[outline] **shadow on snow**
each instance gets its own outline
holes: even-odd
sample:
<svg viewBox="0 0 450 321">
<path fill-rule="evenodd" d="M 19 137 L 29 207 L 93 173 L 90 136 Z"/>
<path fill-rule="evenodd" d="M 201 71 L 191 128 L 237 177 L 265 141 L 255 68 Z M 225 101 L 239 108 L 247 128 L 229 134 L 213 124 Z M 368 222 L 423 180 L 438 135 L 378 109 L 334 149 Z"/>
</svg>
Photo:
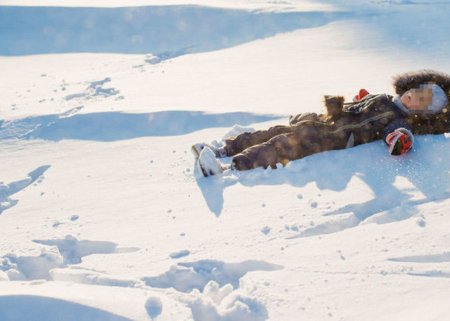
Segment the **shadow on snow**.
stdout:
<svg viewBox="0 0 450 321">
<path fill-rule="evenodd" d="M 387 154 L 385 144 L 380 141 L 355 147 L 347 150 L 323 152 L 289 163 L 286 167 L 275 170 L 265 170 L 261 168 L 243 172 L 235 172 L 231 175 L 222 175 L 215 177 L 197 178 L 197 182 L 209 209 L 217 216 L 222 213 L 224 202 L 223 194 L 224 189 L 237 183 L 247 186 L 266 185 L 281 185 L 288 184 L 295 187 L 303 187 L 310 183 L 315 183 L 319 189 L 343 192 L 348 186 L 352 178 L 356 177 L 366 184 L 374 196 L 370 200 L 360 203 L 352 203 L 349 197 L 349 204 L 324 213 L 323 216 L 330 216 L 331 221 L 300 232 L 297 237 L 310 236 L 337 232 L 356 226 L 369 219 L 373 222 L 380 224 L 404 220 L 414 216 L 419 211 L 415 206 L 429 202 L 434 202 L 450 198 L 450 162 L 450 135 L 428 135 L 416 137 L 416 149 L 404 157 L 393 157 Z M 400 176 L 405 179 L 414 186 L 409 188 L 399 187 L 396 181 Z M 418 198 L 412 194 L 422 193 L 423 197 Z M 197 169 L 196 178 L 201 176 Z"/>
<path fill-rule="evenodd" d="M 235 112 L 216 114 L 212 114 L 196 111 L 163 111 L 161 112 L 135 114 L 118 112 L 104 112 L 84 114 L 77 114 L 67 117 L 67 113 L 32 117 L 10 121 L 0 122 L 0 139 L 41 139 L 53 141 L 58 141 L 66 139 L 71 139 L 107 142 L 153 136 L 167 136 L 182 135 L 206 128 L 219 127 L 229 127 L 238 123 L 244 125 L 272 120 L 281 117 L 274 115 L 265 115 L 242 112 Z"/>
<path fill-rule="evenodd" d="M 321 26 L 349 15 L 348 13 L 312 12 L 256 12 L 241 10 L 182 5 L 180 6 L 153 6 L 113 8 L 24 7 L 0 6 L 0 55 L 17 55 L 90 52 L 95 53 L 114 53 L 139 54 L 152 53 L 162 60 L 186 54 L 216 50 L 234 46 L 251 41 L 302 28 L 309 28 Z"/>
<path fill-rule="evenodd" d="M 29 295 L 6 295 L 0 297 L 0 319 L 3 321 L 24 320 L 33 321 L 43 320 L 50 321 L 57 321 L 61 320 L 70 321 L 80 320 L 101 321 L 130 321 L 130 319 L 116 315 L 112 313 L 95 308 L 64 300 L 54 298 Z"/>
</svg>

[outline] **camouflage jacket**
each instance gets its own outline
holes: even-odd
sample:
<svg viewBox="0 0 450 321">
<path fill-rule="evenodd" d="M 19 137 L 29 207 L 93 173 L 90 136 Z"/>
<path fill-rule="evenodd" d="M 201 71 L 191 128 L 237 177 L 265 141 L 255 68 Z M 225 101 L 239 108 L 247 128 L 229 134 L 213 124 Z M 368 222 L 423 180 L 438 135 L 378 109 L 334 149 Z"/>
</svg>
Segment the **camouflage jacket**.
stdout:
<svg viewBox="0 0 450 321">
<path fill-rule="evenodd" d="M 441 113 L 432 115 L 408 113 L 399 108 L 393 101 L 393 97 L 385 94 L 378 95 L 368 95 L 358 102 L 344 103 L 344 98 L 340 96 L 325 96 L 325 104 L 327 112 L 323 114 L 307 113 L 291 116 L 289 125 L 294 126 L 305 120 L 325 123 L 336 126 L 336 131 L 343 131 L 348 132 L 349 138 L 354 139 L 354 142 L 348 142 L 352 145 L 356 145 L 379 139 L 383 139 L 392 131 L 400 127 L 405 127 L 411 130 L 415 134 L 439 134 L 450 132 L 450 109 L 447 105 Z M 435 83 L 441 87 L 446 92 L 450 99 L 450 76 L 446 74 L 434 71 L 426 71 L 422 71 L 402 74 L 394 78 L 394 84 L 395 92 L 400 95 L 412 88 L 416 88 L 425 83 Z M 350 135 L 353 134 L 353 138 Z"/>
<path fill-rule="evenodd" d="M 398 107 L 393 101 L 391 96 L 383 94 L 377 95 L 368 95 L 358 102 L 344 103 L 342 97 L 333 97 L 329 96 L 325 97 L 325 103 L 328 108 L 328 113 L 319 115 L 314 113 L 301 114 L 291 118 L 290 121 L 291 126 L 297 126 L 306 121 L 318 122 L 325 123 L 333 127 L 333 131 L 345 135 L 338 135 L 344 137 L 348 140 L 348 147 L 366 143 L 380 139 L 384 139 L 389 133 L 397 128 L 404 127 L 411 129 L 407 121 L 407 114 Z"/>
</svg>

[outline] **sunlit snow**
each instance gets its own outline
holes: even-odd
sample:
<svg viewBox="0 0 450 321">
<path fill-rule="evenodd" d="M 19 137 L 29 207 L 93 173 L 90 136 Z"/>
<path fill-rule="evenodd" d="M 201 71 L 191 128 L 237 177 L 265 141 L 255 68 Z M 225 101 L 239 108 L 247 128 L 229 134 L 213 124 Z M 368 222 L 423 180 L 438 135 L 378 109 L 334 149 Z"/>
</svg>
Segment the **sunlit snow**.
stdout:
<svg viewBox="0 0 450 321">
<path fill-rule="evenodd" d="M 258 169 L 202 178 L 189 149 L 196 142 L 216 143 L 240 132 L 288 123 L 289 115 L 307 111 L 322 112 L 324 94 L 342 94 L 349 100 L 363 87 L 374 93 L 393 93 L 392 78 L 395 74 L 424 68 L 450 72 L 449 1 L 233 0 L 108 1 L 0 0 L 0 321 L 113 320 L 220 321 L 377 320 L 447 320 L 449 315 L 450 277 L 450 134 L 417 137 L 414 150 L 404 157 L 391 157 L 382 142 L 313 155 L 274 170 Z"/>
</svg>

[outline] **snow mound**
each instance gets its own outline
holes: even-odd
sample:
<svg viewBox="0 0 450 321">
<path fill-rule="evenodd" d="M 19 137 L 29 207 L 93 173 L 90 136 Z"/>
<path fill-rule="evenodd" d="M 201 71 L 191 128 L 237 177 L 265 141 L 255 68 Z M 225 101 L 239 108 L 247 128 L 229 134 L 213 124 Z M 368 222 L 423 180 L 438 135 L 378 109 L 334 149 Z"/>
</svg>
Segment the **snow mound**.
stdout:
<svg viewBox="0 0 450 321">
<path fill-rule="evenodd" d="M 119 248 L 115 243 L 111 242 L 91 241 L 83 240 L 79 241 L 74 237 L 68 234 L 65 239 L 39 240 L 34 240 L 35 243 L 42 244 L 50 247 L 42 248 L 39 256 L 22 256 L 15 254 L 8 254 L 0 258 L 0 271 L 5 271 L 4 278 L 6 275 L 9 280 L 36 280 L 40 279 L 51 280 L 72 281 L 80 283 L 109 285 L 114 286 L 134 286 L 137 282 L 133 280 L 109 276 L 91 271 L 64 269 L 81 263 L 83 257 L 95 254 L 127 253 L 137 251 L 137 248 Z"/>
<path fill-rule="evenodd" d="M 209 281 L 213 281 L 220 285 L 230 284 L 235 288 L 239 288 L 239 280 L 247 273 L 253 271 L 272 271 L 281 269 L 281 266 L 271 264 L 261 261 L 246 261 L 239 263 L 227 263 L 215 260 L 199 260 L 201 261 L 186 263 L 180 263 L 171 267 L 169 271 L 157 277 L 149 277 L 143 278 L 147 285 L 159 288 L 168 288 L 172 287 L 178 291 L 183 292 L 189 292 L 195 289 L 202 291 Z"/>
<path fill-rule="evenodd" d="M 268 312 L 265 306 L 257 300 L 243 295 L 237 291 L 233 291 L 233 287 L 229 284 L 220 288 L 219 284 L 214 281 L 209 281 L 206 285 L 203 293 L 198 292 L 194 292 L 193 297 L 188 301 L 188 305 L 191 309 L 194 321 L 263 321 L 268 319 Z"/>
<path fill-rule="evenodd" d="M 36 321 L 78 321 L 82 320 L 97 321 L 131 321 L 130 319 L 113 314 L 93 307 L 59 299 L 45 297 L 43 296 L 17 295 L 0 296 L 0 320 L 5 321 L 15 321 L 19 320 Z"/>
</svg>

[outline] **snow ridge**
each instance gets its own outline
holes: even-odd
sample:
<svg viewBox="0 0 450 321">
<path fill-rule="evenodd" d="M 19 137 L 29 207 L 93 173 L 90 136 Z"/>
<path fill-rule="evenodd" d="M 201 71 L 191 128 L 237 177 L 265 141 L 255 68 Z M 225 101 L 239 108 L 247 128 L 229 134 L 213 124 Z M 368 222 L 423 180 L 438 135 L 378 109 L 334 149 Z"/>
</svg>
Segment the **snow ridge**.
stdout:
<svg viewBox="0 0 450 321">
<path fill-rule="evenodd" d="M 9 197 L 23 190 L 33 183 L 41 183 L 44 178 L 44 174 L 50 167 L 50 165 L 45 165 L 37 168 L 28 174 L 27 178 L 12 182 L 8 184 L 0 183 L 0 215 L 6 210 L 16 205 L 19 202 Z"/>
<path fill-rule="evenodd" d="M 156 58 L 151 63 L 167 60 L 181 55 L 222 49 L 296 29 L 316 27 L 347 17 L 348 13 L 336 12 L 264 12 L 206 7 L 208 6 L 172 5 L 174 6 L 150 6 L 121 8 L 15 7 L 0 6 L 0 30 L 7 30 L 7 33 L 0 33 L 3 40 L 0 44 L 0 55 L 27 55 L 34 54 L 91 52 L 139 54 L 152 53 Z M 114 35 L 114 41 L 111 41 L 111 30 Z"/>
</svg>

